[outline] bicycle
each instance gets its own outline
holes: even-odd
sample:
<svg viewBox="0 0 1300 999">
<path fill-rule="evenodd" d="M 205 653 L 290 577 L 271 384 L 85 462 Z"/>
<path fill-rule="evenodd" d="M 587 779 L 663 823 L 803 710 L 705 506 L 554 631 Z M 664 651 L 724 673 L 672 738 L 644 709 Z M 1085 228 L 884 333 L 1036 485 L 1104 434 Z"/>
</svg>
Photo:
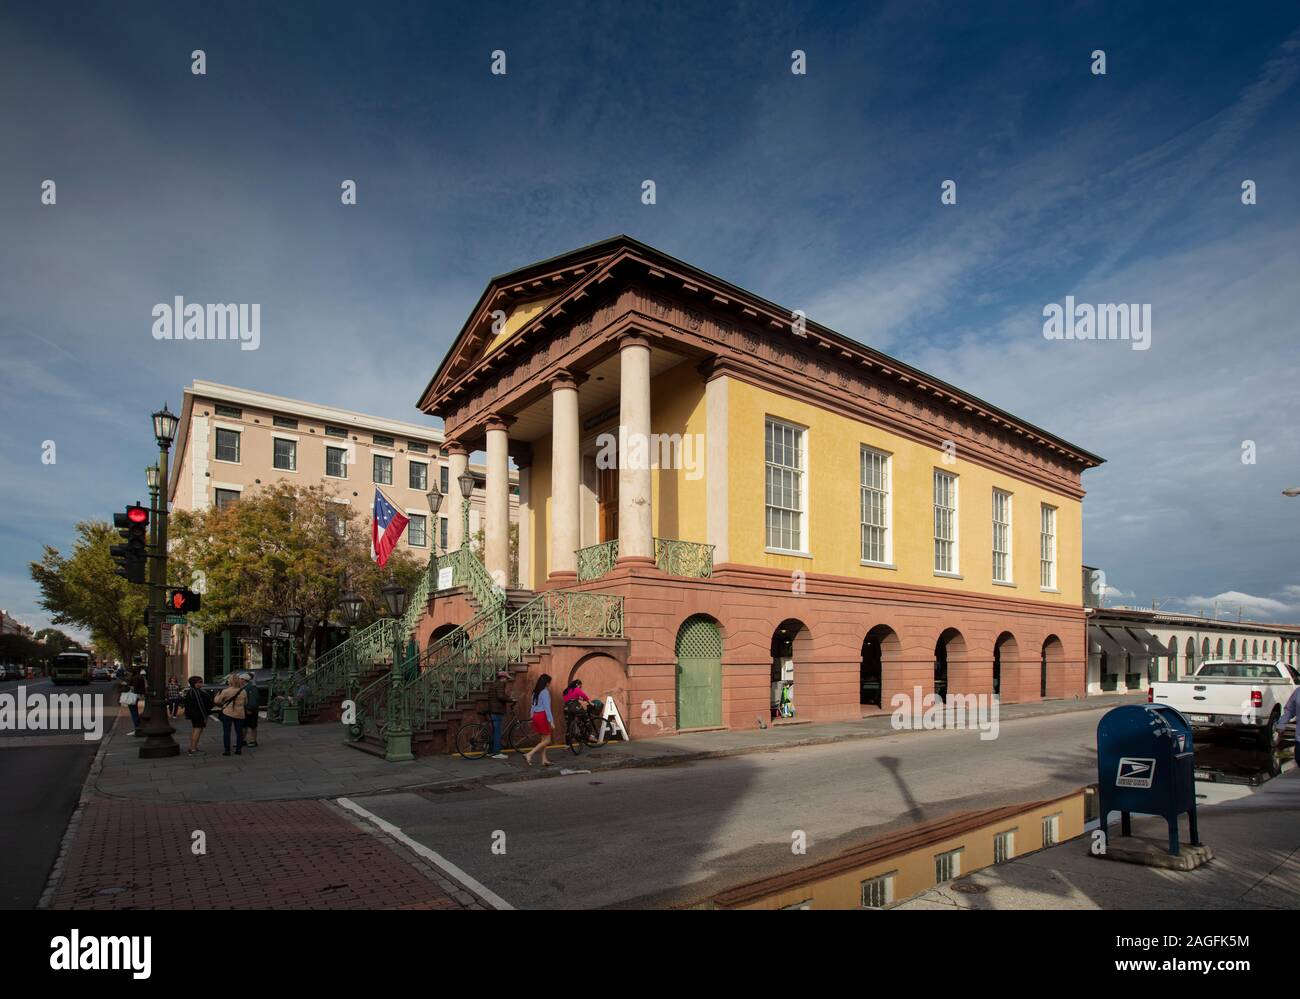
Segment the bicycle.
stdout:
<svg viewBox="0 0 1300 999">
<path fill-rule="evenodd" d="M 598 748 L 606 742 L 605 738 L 601 733 L 601 720 L 594 712 L 595 705 L 587 708 L 566 709 L 566 720 L 565 743 L 574 755 L 579 755 L 584 748 Z"/>
<path fill-rule="evenodd" d="M 491 719 L 483 715 L 479 721 L 463 724 L 456 735 L 456 752 L 467 760 L 481 759 L 489 754 L 492 742 Z M 500 745 L 503 750 L 508 748 L 517 752 L 525 752 L 536 735 L 530 719 L 522 719 L 517 715 L 513 714 L 504 719 Z"/>
</svg>

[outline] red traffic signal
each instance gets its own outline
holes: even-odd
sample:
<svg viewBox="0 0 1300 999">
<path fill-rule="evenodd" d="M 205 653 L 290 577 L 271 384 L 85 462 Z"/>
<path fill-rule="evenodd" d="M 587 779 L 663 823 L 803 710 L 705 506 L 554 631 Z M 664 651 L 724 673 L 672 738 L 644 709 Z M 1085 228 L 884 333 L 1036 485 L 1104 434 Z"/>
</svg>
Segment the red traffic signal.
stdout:
<svg viewBox="0 0 1300 999">
<path fill-rule="evenodd" d="M 131 524 L 136 525 L 147 526 L 149 519 L 149 510 L 141 505 L 138 504 L 126 507 L 126 517 Z"/>
<path fill-rule="evenodd" d="M 184 614 L 198 611 L 200 606 L 200 596 L 189 589 L 175 589 L 169 591 L 167 605 L 170 612 L 176 614 Z"/>
</svg>

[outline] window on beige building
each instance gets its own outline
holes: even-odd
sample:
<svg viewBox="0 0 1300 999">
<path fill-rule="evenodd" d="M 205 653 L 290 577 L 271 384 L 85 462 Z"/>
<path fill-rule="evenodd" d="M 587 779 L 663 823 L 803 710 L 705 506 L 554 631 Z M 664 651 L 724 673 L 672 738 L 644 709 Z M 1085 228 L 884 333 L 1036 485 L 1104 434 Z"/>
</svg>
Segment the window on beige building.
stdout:
<svg viewBox="0 0 1300 999">
<path fill-rule="evenodd" d="M 373 480 L 376 484 L 387 485 L 392 485 L 393 460 L 391 457 L 377 454 L 372 456 L 373 462 Z"/>
<path fill-rule="evenodd" d="M 273 438 L 273 467 L 279 470 L 296 471 L 297 441 L 281 438 Z"/>
<path fill-rule="evenodd" d="M 409 461 L 408 487 L 422 492 L 428 490 L 428 464 L 425 462 Z"/>
<path fill-rule="evenodd" d="M 215 434 L 215 454 L 216 460 L 236 463 L 240 462 L 240 444 L 241 432 L 234 430 L 222 428 L 217 428 Z"/>
<path fill-rule="evenodd" d="M 1012 582 L 1011 540 L 1012 536 L 1012 495 L 1005 491 L 994 488 L 992 498 L 992 534 L 993 580 L 999 582 Z"/>
<path fill-rule="evenodd" d="M 957 499 L 957 476 L 935 469 L 933 476 L 934 550 L 934 572 L 939 573 L 956 574 L 958 570 Z"/>
<path fill-rule="evenodd" d="M 330 477 L 347 478 L 347 450 L 343 448 L 326 446 L 326 465 L 325 474 Z"/>
<path fill-rule="evenodd" d="M 423 515 L 414 515 L 409 515 L 408 536 L 408 543 L 413 547 L 427 547 L 428 543 L 427 534 L 427 517 Z"/>
</svg>

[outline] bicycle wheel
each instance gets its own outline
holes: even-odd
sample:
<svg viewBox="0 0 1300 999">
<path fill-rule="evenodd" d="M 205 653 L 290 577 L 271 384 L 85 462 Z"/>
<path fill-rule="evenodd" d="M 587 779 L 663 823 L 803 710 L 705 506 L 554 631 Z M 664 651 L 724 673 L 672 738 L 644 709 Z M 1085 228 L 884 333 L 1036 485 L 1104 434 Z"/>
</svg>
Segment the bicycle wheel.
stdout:
<svg viewBox="0 0 1300 999">
<path fill-rule="evenodd" d="M 510 749 L 520 753 L 526 752 L 536 740 L 536 735 L 530 719 L 526 720 L 515 719 L 507 731 L 504 742 Z"/>
<path fill-rule="evenodd" d="M 479 722 L 461 726 L 457 734 L 456 747 L 459 754 L 465 759 L 474 760 L 483 758 L 491 747 L 491 732 L 489 724 Z"/>
<path fill-rule="evenodd" d="M 607 740 L 607 736 L 601 736 L 602 724 L 594 719 L 589 718 L 586 720 L 587 734 L 587 745 L 592 748 L 599 748 L 604 745 Z"/>
<path fill-rule="evenodd" d="M 586 733 L 580 718 L 572 718 L 566 726 L 565 741 L 569 749 L 575 756 L 580 754 L 586 742 Z"/>
</svg>

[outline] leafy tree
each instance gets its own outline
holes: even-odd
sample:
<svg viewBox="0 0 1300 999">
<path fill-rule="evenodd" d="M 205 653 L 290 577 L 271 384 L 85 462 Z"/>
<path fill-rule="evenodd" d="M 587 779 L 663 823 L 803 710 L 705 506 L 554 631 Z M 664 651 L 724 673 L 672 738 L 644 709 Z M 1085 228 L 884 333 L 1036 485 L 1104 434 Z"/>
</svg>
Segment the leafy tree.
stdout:
<svg viewBox="0 0 1300 999">
<path fill-rule="evenodd" d="M 26 666 L 44 666 L 53 655 L 44 646 L 25 635 L 13 634 L 0 635 L 0 662 Z"/>
<path fill-rule="evenodd" d="M 83 646 L 60 630 L 53 628 L 45 628 L 36 632 L 35 639 L 44 645 L 48 657 L 52 658 L 66 651 L 83 651 Z"/>
<path fill-rule="evenodd" d="M 258 625 L 294 606 L 303 613 L 305 625 L 297 639 L 297 662 L 302 662 L 308 626 L 331 619 L 343 623 L 339 603 L 346 583 L 365 599 L 360 625 L 386 613 L 380 591 L 390 577 L 411 591 L 425 567 L 404 551 L 395 551 L 382 570 L 370 558 L 369 531 L 349 504 L 338 502 L 327 488 L 279 482 L 242 495 L 238 501 L 222 509 L 176 513 L 171 521 L 170 569 L 173 585 L 197 585 L 202 592 L 201 611 L 189 616 L 193 624 L 211 631 L 237 624 Z"/>
<path fill-rule="evenodd" d="M 45 545 L 41 561 L 30 563 L 30 571 L 41 592 L 40 605 L 51 613 L 54 623 L 78 626 L 94 635 L 98 641 L 111 647 L 124 663 L 130 663 L 136 653 L 145 647 L 147 636 L 144 620 L 148 592 L 146 587 L 131 584 L 116 574 L 116 566 L 111 557 L 110 547 L 121 540 L 109 522 L 88 521 L 76 524 L 77 537 L 70 556 L 66 557 L 56 548 Z"/>
</svg>

